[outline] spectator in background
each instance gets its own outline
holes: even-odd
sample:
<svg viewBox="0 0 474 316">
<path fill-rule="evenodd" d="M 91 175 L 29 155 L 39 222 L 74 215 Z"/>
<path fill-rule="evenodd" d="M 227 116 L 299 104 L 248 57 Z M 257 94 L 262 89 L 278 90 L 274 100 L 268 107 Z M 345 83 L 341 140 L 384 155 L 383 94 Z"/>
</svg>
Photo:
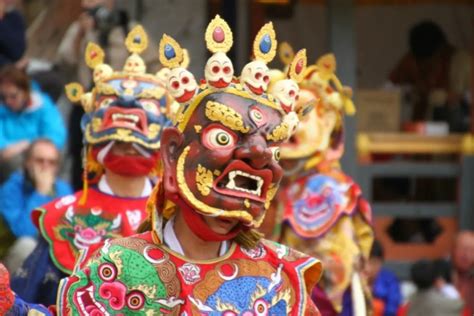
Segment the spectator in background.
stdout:
<svg viewBox="0 0 474 316">
<path fill-rule="evenodd" d="M 459 292 L 466 303 L 471 313 L 474 313 L 474 232 L 470 231 L 462 231 L 457 235 L 453 249 L 452 259 L 454 271 L 453 282 Z"/>
<path fill-rule="evenodd" d="M 116 8 L 114 0 L 81 0 L 83 12 L 77 21 L 73 22 L 66 32 L 58 48 L 57 63 L 59 67 L 71 81 L 77 81 L 87 88 L 92 86 L 92 74 L 84 59 L 84 53 L 88 42 L 94 42 L 100 45 L 105 51 L 105 61 L 114 69 L 121 69 L 129 55 L 124 43 L 127 34 L 131 27 L 127 12 Z M 69 154 L 72 159 L 72 182 L 74 187 L 77 191 L 82 188 L 82 134 L 80 126 L 80 119 L 84 113 L 82 107 L 78 106 L 72 109 L 69 119 Z M 156 46 L 150 44 L 142 55 L 147 67 L 148 72 L 152 73 L 158 70 L 158 55 L 156 51 Z"/>
<path fill-rule="evenodd" d="M 66 131 L 63 120 L 59 111 L 48 96 L 38 91 L 31 90 L 30 81 L 28 77 L 25 73 L 11 65 L 4 67 L 0 73 L 0 95 L 1 99 L 0 108 L 0 171 L 0 183 L 6 180 L 10 174 L 21 166 L 21 155 L 29 146 L 31 142 L 39 138 L 46 138 L 52 141 L 59 150 L 62 150 L 66 139 Z"/>
<path fill-rule="evenodd" d="M 452 275 L 451 277 L 452 271 L 451 266 L 449 262 L 443 259 L 438 259 L 433 262 L 436 277 L 435 282 L 435 286 L 441 294 L 447 298 L 456 299 L 461 298 L 459 293 L 452 283 Z"/>
<path fill-rule="evenodd" d="M 0 188 L 0 214 L 7 224 L 9 229 L 17 239 L 7 255 L 6 262 L 7 267 L 13 271 L 22 264 L 23 260 L 29 255 L 36 245 L 37 229 L 33 224 L 30 215 L 32 210 L 51 201 L 56 198 L 71 194 L 73 193 L 71 186 L 67 183 L 57 178 L 60 160 L 60 154 L 57 148 L 50 140 L 41 138 L 32 142 L 26 151 L 23 172 L 15 172 L 10 177 Z"/>
<path fill-rule="evenodd" d="M 378 240 L 375 240 L 372 247 L 367 267 L 367 273 L 369 284 L 372 290 L 372 294 L 374 298 L 374 316 L 395 316 L 402 301 L 399 281 L 393 272 L 383 267 L 384 259 L 384 250 L 381 244 Z"/>
<path fill-rule="evenodd" d="M 0 68 L 7 64 L 22 63 L 22 58 L 26 49 L 25 28 L 24 20 L 21 14 L 16 10 L 14 8 L 12 0 L 0 0 Z"/>
<path fill-rule="evenodd" d="M 442 295 L 435 287 L 436 273 L 435 268 L 433 263 L 425 260 L 421 260 L 412 265 L 411 272 L 411 277 L 416 286 L 417 286 L 418 292 L 413 295 L 408 304 L 408 316 L 460 316 L 464 304 L 462 300 L 458 299 L 449 299 Z"/>
<path fill-rule="evenodd" d="M 471 58 L 467 52 L 456 48 L 450 44 L 441 28 L 434 22 L 427 20 L 419 23 L 410 29 L 409 38 L 409 51 L 398 63 L 389 76 L 390 81 L 397 85 L 407 85 L 413 87 L 413 107 L 412 120 L 428 120 L 435 119 L 447 121 L 450 125 L 451 130 L 458 131 L 463 131 L 467 129 L 469 116 L 466 95 L 470 88 L 471 72 Z"/>
</svg>

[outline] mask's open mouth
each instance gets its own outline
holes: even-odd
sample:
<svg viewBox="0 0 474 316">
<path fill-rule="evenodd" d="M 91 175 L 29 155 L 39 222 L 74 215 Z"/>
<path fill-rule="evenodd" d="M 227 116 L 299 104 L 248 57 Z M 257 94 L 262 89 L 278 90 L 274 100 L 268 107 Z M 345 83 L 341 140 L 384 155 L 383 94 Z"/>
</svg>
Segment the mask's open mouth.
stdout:
<svg viewBox="0 0 474 316">
<path fill-rule="evenodd" d="M 255 94 L 260 95 L 264 92 L 263 87 L 259 86 L 261 87 L 256 87 L 247 82 L 245 82 L 245 85 Z"/>
<path fill-rule="evenodd" d="M 242 161 L 238 160 L 233 160 L 224 171 L 222 175 L 217 178 L 214 183 L 214 190 L 222 194 L 242 198 L 246 198 L 260 202 L 265 202 L 268 189 L 271 183 L 273 176 L 272 171 L 268 169 L 260 170 L 254 169 Z"/>
<path fill-rule="evenodd" d="M 227 87 L 230 83 L 226 82 L 223 78 L 219 79 L 215 81 L 209 81 L 209 84 L 213 86 L 214 87 L 219 88 L 223 88 Z"/>
<path fill-rule="evenodd" d="M 141 133 L 145 135 L 147 134 L 147 119 L 145 114 L 142 110 L 136 109 L 124 109 L 117 107 L 112 107 L 106 110 L 104 115 L 104 119 L 101 131 L 112 128 L 124 128 L 136 131 Z"/>
<path fill-rule="evenodd" d="M 174 98 L 177 99 L 175 100 L 181 103 L 182 102 L 184 102 L 188 100 L 195 94 L 195 90 L 184 90 L 184 92 L 182 96 Z"/>
<path fill-rule="evenodd" d="M 94 287 L 95 286 L 91 285 L 86 288 L 77 291 L 76 296 L 76 300 L 82 315 L 87 316 L 92 315 L 97 316 L 101 315 L 106 316 L 111 316 L 102 305 L 102 304 L 96 301 L 94 297 Z"/>
<path fill-rule="evenodd" d="M 73 242 L 75 246 L 79 249 L 87 249 L 92 245 L 101 242 L 102 238 L 100 235 L 97 236 L 93 238 L 88 239 L 84 238 L 78 234 L 76 234 L 74 239 Z"/>
<path fill-rule="evenodd" d="M 299 210 L 299 212 L 298 216 L 303 219 L 307 222 L 313 222 L 318 220 L 326 216 L 329 212 L 329 206 L 325 201 L 324 203 L 316 207 L 317 208 L 308 209 L 305 207 Z"/>
</svg>

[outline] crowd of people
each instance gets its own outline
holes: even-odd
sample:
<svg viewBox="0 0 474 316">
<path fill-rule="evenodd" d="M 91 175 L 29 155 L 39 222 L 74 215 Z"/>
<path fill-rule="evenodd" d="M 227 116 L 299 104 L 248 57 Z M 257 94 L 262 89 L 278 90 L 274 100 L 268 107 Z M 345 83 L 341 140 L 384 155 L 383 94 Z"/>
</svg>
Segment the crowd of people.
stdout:
<svg viewBox="0 0 474 316">
<path fill-rule="evenodd" d="M 358 184 L 341 170 L 339 161 L 344 153 L 344 116 L 355 114 L 351 88 L 343 85 L 336 75 L 336 60 L 333 54 L 322 55 L 314 64 L 308 64 L 305 49 L 295 52 L 287 42 L 278 44 L 272 23 L 265 24 L 255 36 L 252 60 L 238 74 L 227 54 L 234 42 L 229 25 L 217 15 L 206 28 L 205 41 L 211 55 L 204 69 L 204 79 L 199 81 L 186 69 L 189 62 L 186 50 L 166 33 L 160 40 L 158 55 L 142 26 L 133 24 L 110 0 L 82 0 L 84 13 L 69 27 L 58 49 L 57 65 L 67 80 L 76 81 L 65 86 L 65 95 L 75 106 L 66 121 L 56 103 L 58 96 L 39 80 L 33 79 L 25 70 L 25 26 L 21 16 L 7 0 L 0 0 L 0 245 L 0 301 L 0 315 L 28 315 L 35 312 L 50 315 L 180 314 L 219 315 L 345 315 L 364 316 L 471 315 L 474 311 L 474 232 L 465 231 L 458 234 L 451 256 L 432 261 L 422 260 L 412 265 L 410 280 L 403 280 L 417 289 L 407 294 L 402 283 L 386 266 L 384 250 L 372 228 L 373 213 Z M 64 157 L 73 161 L 68 182 L 59 176 Z M 267 68 L 277 52 L 285 66 L 283 71 Z M 444 37 L 435 37 L 438 50 L 452 52 Z M 437 54 L 430 52 L 417 56 L 419 47 L 412 46 L 416 62 Z M 413 33 L 412 38 L 433 30 L 424 24 Z M 393 82 L 404 80 L 392 73 Z"/>
</svg>

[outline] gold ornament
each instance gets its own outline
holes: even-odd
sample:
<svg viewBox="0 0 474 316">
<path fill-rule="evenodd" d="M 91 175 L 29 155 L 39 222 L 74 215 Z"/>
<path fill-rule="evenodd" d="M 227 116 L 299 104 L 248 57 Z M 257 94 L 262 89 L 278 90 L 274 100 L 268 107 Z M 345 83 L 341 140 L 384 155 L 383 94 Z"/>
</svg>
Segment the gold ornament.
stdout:
<svg viewBox="0 0 474 316">
<path fill-rule="evenodd" d="M 283 122 L 278 125 L 278 126 L 274 128 L 272 132 L 266 136 L 267 140 L 273 141 L 275 142 L 282 141 L 288 138 L 289 132 L 289 127 L 287 123 Z"/>
<path fill-rule="evenodd" d="M 184 58 L 184 54 L 183 50 L 176 40 L 164 33 L 162 37 L 159 44 L 159 59 L 161 63 L 164 67 L 170 68 L 174 68 L 179 67 L 182 63 Z"/>
<path fill-rule="evenodd" d="M 74 103 L 76 103 L 80 101 L 82 96 L 84 93 L 84 89 L 81 84 L 77 83 L 78 82 L 74 82 L 66 85 L 65 88 L 66 95 L 69 100 Z"/>
<path fill-rule="evenodd" d="M 255 38 L 253 45 L 253 51 L 255 59 L 261 60 L 268 64 L 268 63 L 272 61 L 276 54 L 277 43 L 276 36 L 273 26 L 272 21 L 264 25 L 259 31 Z M 267 40 L 270 40 L 270 47 L 267 53 L 261 50 L 261 42 Z"/>
<path fill-rule="evenodd" d="M 153 124 L 155 123 L 148 125 L 148 133 L 147 135 L 149 139 L 153 139 L 157 136 L 161 129 L 161 126 L 158 124 Z"/>
<path fill-rule="evenodd" d="M 86 47 L 85 56 L 85 61 L 89 68 L 94 69 L 97 65 L 105 63 L 104 62 L 105 56 L 104 52 L 100 46 L 92 42 L 89 42 Z"/>
<path fill-rule="evenodd" d="M 227 53 L 233 45 L 233 35 L 227 22 L 217 15 L 209 24 L 206 30 L 205 37 L 206 44 L 209 51 L 213 53 L 220 52 Z"/>
<path fill-rule="evenodd" d="M 305 71 L 307 64 L 306 50 L 304 49 L 303 49 L 298 51 L 296 55 L 294 57 L 289 66 L 288 73 L 288 77 L 297 82 L 297 83 L 301 82 L 304 78 Z"/>
<path fill-rule="evenodd" d="M 211 171 L 202 166 L 202 165 L 198 164 L 198 167 L 196 173 L 196 184 L 198 189 L 203 196 L 208 196 L 212 187 L 213 179 L 213 175 Z"/>
<path fill-rule="evenodd" d="M 93 118 L 92 121 L 92 129 L 94 132 L 98 132 L 102 126 L 102 119 L 98 118 Z"/>
<path fill-rule="evenodd" d="M 244 126 L 244 122 L 242 116 L 233 109 L 223 104 L 213 101 L 208 101 L 206 104 L 205 114 L 208 119 L 215 122 L 219 122 L 230 129 L 244 133 L 248 133 L 251 128 Z"/>
<path fill-rule="evenodd" d="M 126 38 L 125 43 L 126 46 L 129 52 L 137 54 L 141 54 L 148 46 L 148 37 L 145 31 L 141 25 L 137 25 L 129 32 Z"/>
<path fill-rule="evenodd" d="M 264 207 L 267 209 L 270 207 L 271 202 L 276 194 L 278 190 L 278 186 L 276 186 L 272 183 L 267 191 L 267 194 Z"/>
</svg>

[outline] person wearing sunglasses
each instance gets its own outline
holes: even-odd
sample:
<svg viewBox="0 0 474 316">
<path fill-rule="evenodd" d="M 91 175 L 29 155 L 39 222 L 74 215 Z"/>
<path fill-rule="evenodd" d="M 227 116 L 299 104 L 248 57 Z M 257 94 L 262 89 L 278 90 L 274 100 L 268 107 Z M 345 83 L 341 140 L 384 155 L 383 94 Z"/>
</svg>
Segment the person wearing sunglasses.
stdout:
<svg viewBox="0 0 474 316">
<path fill-rule="evenodd" d="M 47 95 L 31 87 L 30 80 L 24 72 L 12 66 L 5 66 L 0 72 L 0 183 L 5 181 L 13 171 L 18 169 L 21 165 L 22 160 L 21 154 L 25 152 L 31 143 L 38 138 L 44 138 L 48 139 L 56 146 L 58 150 L 62 150 L 64 146 L 66 137 L 66 131 L 63 119 L 58 109 Z"/>
</svg>

